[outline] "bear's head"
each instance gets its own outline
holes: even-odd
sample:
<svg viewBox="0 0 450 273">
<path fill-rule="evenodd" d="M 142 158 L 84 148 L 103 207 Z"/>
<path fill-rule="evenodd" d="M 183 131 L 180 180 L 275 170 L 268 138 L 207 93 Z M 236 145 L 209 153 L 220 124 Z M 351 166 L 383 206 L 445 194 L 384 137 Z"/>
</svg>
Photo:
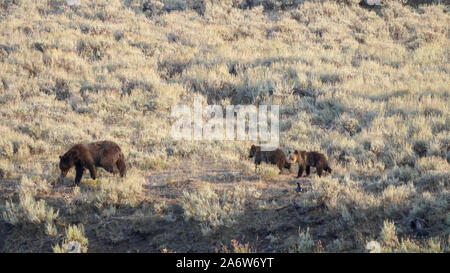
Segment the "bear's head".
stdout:
<svg viewBox="0 0 450 273">
<path fill-rule="evenodd" d="M 74 162 L 73 153 L 67 152 L 69 153 L 63 154 L 65 155 L 60 156 L 60 160 L 59 167 L 61 171 L 61 177 L 65 177 L 70 169 L 71 168 L 75 165 Z"/>
<path fill-rule="evenodd" d="M 260 146 L 252 145 L 250 150 L 249 157 L 250 158 L 254 157 L 261 149 Z"/>
<path fill-rule="evenodd" d="M 291 165 L 297 163 L 295 162 L 299 161 L 300 157 L 300 155 L 299 151 L 295 150 L 294 153 L 290 153 L 289 156 L 289 162 Z"/>
</svg>

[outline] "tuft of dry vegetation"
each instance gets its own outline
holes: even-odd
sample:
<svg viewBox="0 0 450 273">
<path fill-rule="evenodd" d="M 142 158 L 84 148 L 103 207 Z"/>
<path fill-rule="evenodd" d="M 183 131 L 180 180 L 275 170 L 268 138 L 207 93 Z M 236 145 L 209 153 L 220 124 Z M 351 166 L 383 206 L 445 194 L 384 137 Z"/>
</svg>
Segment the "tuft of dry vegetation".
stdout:
<svg viewBox="0 0 450 273">
<path fill-rule="evenodd" d="M 247 203 L 253 202 L 261 195 L 255 188 L 245 188 L 238 185 L 231 191 L 226 191 L 219 195 L 207 184 L 206 184 L 199 189 L 191 193 L 184 191 L 180 202 L 184 212 L 185 219 L 188 220 L 192 219 L 199 222 L 202 233 L 206 235 L 222 226 L 230 228 L 237 222 L 236 219 L 240 217 L 245 210 Z"/>
<path fill-rule="evenodd" d="M 77 225 L 72 225 L 67 228 L 65 232 L 66 233 L 66 237 L 61 245 L 56 245 L 53 249 L 53 253 L 86 253 L 88 249 L 88 240 L 85 236 L 84 226 L 81 224 Z"/>
<path fill-rule="evenodd" d="M 364 252 L 369 241 L 383 252 L 450 252 L 450 136 L 449 94 L 450 78 L 449 7 L 447 1 L 408 1 L 407 6 L 398 1 L 386 1 L 377 9 L 364 8 L 355 1 L 231 0 L 126 0 L 82 0 L 80 6 L 69 6 L 63 0 L 41 1 L 22 0 L 0 2 L 0 239 L 0 252 L 68 252 L 76 250 L 103 252 Z M 314 172 L 309 178 L 296 179 L 293 175 L 278 175 L 275 167 L 262 164 L 260 173 L 254 173 L 253 163 L 248 157 L 249 141 L 178 141 L 171 137 L 171 108 L 179 103 L 190 105 L 194 94 L 203 96 L 205 103 L 225 106 L 231 104 L 280 105 L 280 144 L 281 148 L 316 151 L 326 154 L 334 173 L 319 178 Z M 62 183 L 57 183 L 59 157 L 75 143 L 109 139 L 119 144 L 126 156 L 128 175 L 122 179 L 99 169 L 99 181 L 90 181 L 85 177 L 79 187 L 71 187 L 75 175 L 72 170 Z M 301 182 L 303 192 L 295 193 L 296 182 Z"/>
</svg>

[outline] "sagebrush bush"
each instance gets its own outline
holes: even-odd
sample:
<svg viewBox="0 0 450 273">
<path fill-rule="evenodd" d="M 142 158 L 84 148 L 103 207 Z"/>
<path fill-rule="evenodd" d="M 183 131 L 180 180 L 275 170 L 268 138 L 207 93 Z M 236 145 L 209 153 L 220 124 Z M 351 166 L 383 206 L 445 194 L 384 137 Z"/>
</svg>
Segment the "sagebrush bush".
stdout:
<svg viewBox="0 0 450 273">
<path fill-rule="evenodd" d="M 316 249 L 316 244 L 311 235 L 309 231 L 309 227 L 307 229 L 303 231 L 299 229 L 298 233 L 298 237 L 296 243 L 291 247 L 291 251 L 293 252 L 300 253 L 310 253 L 315 251 Z"/>
<path fill-rule="evenodd" d="M 85 232 L 83 223 L 76 225 L 71 225 L 66 229 L 65 233 L 65 237 L 61 245 L 58 244 L 53 247 L 53 253 L 86 253 L 88 249 L 88 238 L 85 237 Z"/>
<path fill-rule="evenodd" d="M 382 242 L 382 252 L 411 253 L 417 253 L 421 252 L 430 253 L 441 253 L 445 251 L 445 247 L 441 247 L 441 242 L 439 238 L 430 238 L 424 242 L 420 242 L 409 238 L 405 238 L 399 239 L 398 237 L 396 228 L 394 222 L 388 220 L 384 221 L 382 230 L 380 234 Z"/>
<path fill-rule="evenodd" d="M 36 201 L 34 197 L 28 192 L 21 192 L 19 195 L 19 203 L 14 203 L 10 201 L 6 201 L 5 208 L 2 214 L 5 221 L 11 224 L 16 225 L 21 225 L 29 223 L 39 224 L 44 223 L 48 224 L 53 222 L 58 216 L 59 210 L 55 212 L 53 208 L 48 206 L 44 200 Z"/>
<path fill-rule="evenodd" d="M 222 248 L 220 250 L 221 253 L 251 253 L 255 252 L 249 245 L 249 243 L 243 244 L 238 241 L 234 239 L 230 241 L 230 248 L 229 248 L 226 246 L 222 246 Z"/>
<path fill-rule="evenodd" d="M 194 192 L 190 192 L 184 191 L 180 203 L 184 211 L 184 216 L 186 220 L 193 220 L 198 221 L 203 234 L 206 235 L 223 226 L 230 228 L 235 224 L 236 224 L 239 218 L 244 212 L 248 203 L 259 197 L 260 193 L 256 189 L 242 186 L 237 186 L 232 190 L 227 190 L 222 193 L 218 193 L 210 186 L 206 184 Z"/>
<path fill-rule="evenodd" d="M 127 176 L 123 178 L 111 177 L 98 178 L 100 179 L 94 183 L 89 183 L 90 179 L 82 180 L 83 184 L 87 184 L 88 188 L 84 191 L 80 191 L 74 198 L 74 201 L 80 201 L 84 203 L 95 205 L 98 209 L 106 208 L 113 206 L 121 206 L 127 205 L 132 206 L 136 205 L 142 193 L 142 187 L 145 182 L 145 180 L 139 172 L 135 170 L 131 170 L 127 172 Z"/>
<path fill-rule="evenodd" d="M 399 241 L 397 235 L 397 231 L 394 222 L 388 220 L 384 220 L 383 227 L 380 234 L 383 244 L 383 249 L 385 252 L 389 252 L 399 246 Z"/>
</svg>

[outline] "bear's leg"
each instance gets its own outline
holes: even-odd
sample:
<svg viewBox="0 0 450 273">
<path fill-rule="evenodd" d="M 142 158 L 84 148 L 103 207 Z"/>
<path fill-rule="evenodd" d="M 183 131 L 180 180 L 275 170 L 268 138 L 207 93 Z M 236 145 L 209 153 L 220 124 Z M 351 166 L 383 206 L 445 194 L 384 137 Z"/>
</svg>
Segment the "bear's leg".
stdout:
<svg viewBox="0 0 450 273">
<path fill-rule="evenodd" d="M 300 178 L 302 175 L 304 170 L 304 166 L 301 164 L 299 164 L 299 168 L 297 178 Z"/>
<path fill-rule="evenodd" d="M 310 165 L 307 165 L 306 168 L 306 176 L 309 176 L 310 174 Z"/>
<path fill-rule="evenodd" d="M 320 178 L 322 174 L 322 170 L 323 171 L 321 166 L 318 166 L 316 169 L 318 175 Z"/>
<path fill-rule="evenodd" d="M 255 172 L 257 172 L 257 166 L 258 168 L 261 163 L 261 159 L 257 158 L 256 157 L 254 162 L 255 164 Z"/>
<path fill-rule="evenodd" d="M 286 161 L 285 160 L 284 167 L 285 168 L 289 170 L 289 173 L 293 173 L 292 166 L 292 164 Z"/>
<path fill-rule="evenodd" d="M 280 170 L 279 174 L 282 174 L 282 172 L 284 164 L 282 162 L 278 162 L 277 165 Z"/>
<path fill-rule="evenodd" d="M 116 163 L 116 165 L 120 173 L 120 176 L 123 177 L 126 175 L 126 165 L 123 159 L 124 158 L 119 158 Z"/>
<path fill-rule="evenodd" d="M 76 174 L 75 181 L 75 185 L 79 185 L 80 182 L 83 175 L 84 169 L 85 168 L 79 165 L 77 165 L 76 168 Z"/>
<path fill-rule="evenodd" d="M 90 172 L 91 178 L 95 180 L 97 178 L 96 169 L 94 165 L 93 164 L 89 166 L 88 167 L 88 168 Z"/>
<path fill-rule="evenodd" d="M 87 155 L 83 162 L 82 162 L 86 169 L 87 168 L 90 172 L 91 178 L 95 180 L 97 177 L 96 169 L 95 165 L 95 161 L 93 159 L 90 155 Z"/>
</svg>

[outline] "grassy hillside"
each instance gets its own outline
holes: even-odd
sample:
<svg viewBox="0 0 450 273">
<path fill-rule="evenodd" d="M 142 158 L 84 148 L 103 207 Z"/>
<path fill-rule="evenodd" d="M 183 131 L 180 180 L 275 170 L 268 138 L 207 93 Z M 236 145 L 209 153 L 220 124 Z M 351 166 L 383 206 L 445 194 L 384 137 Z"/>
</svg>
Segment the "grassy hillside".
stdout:
<svg viewBox="0 0 450 273">
<path fill-rule="evenodd" d="M 448 4 L 412 7 L 391 0 L 378 10 L 363 9 L 356 1 L 223 1 L 177 0 L 151 1 L 144 13 L 141 0 L 81 0 L 81 6 L 68 7 L 65 1 L 7 0 L 0 4 L 0 252 L 65 252 L 69 241 L 79 241 L 83 251 L 102 252 L 248 252 L 364 252 L 368 241 L 378 241 L 385 252 L 448 252 L 450 245 L 450 116 L 449 112 L 450 56 Z M 308 178 L 296 179 L 292 173 L 278 176 L 276 167 L 263 164 L 261 173 L 255 173 L 253 163 L 248 157 L 250 141 L 176 141 L 171 136 L 171 108 L 179 103 L 190 105 L 194 94 L 203 95 L 207 104 L 280 104 L 280 146 L 284 148 L 319 151 L 327 155 L 333 170 L 332 174 L 320 178 L 314 173 Z M 63 183 L 57 183 L 59 157 L 74 144 L 105 139 L 116 141 L 125 153 L 129 170 L 126 178 L 121 179 L 101 170 L 99 183 L 81 183 L 81 187 L 71 187 L 75 174 L 72 170 Z M 296 182 L 302 182 L 305 192 L 295 193 Z M 411 222 L 423 224 L 423 229 L 411 229 Z"/>
</svg>

